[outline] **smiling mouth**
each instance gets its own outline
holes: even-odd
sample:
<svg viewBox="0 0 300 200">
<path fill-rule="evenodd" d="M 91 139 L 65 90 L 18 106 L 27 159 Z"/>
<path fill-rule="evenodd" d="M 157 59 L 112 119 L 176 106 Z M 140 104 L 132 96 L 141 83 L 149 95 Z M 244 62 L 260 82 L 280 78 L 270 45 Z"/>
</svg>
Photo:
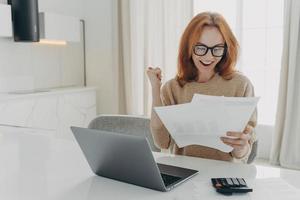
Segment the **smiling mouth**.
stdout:
<svg viewBox="0 0 300 200">
<path fill-rule="evenodd" d="M 205 63 L 200 60 L 200 62 L 202 65 L 206 67 L 211 65 L 213 62 Z"/>
</svg>

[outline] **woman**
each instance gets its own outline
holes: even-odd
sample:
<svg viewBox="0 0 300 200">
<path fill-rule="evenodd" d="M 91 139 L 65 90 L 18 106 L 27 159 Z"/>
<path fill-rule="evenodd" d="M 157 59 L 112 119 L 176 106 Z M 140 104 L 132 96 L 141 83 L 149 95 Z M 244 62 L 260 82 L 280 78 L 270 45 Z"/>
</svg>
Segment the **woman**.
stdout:
<svg viewBox="0 0 300 200">
<path fill-rule="evenodd" d="M 161 87 L 161 70 L 157 68 L 148 67 L 147 72 L 152 88 L 152 98 L 151 131 L 155 142 L 158 147 L 162 149 L 169 149 L 175 154 L 192 156 L 229 161 L 238 161 L 246 163 L 252 147 L 255 137 L 253 130 L 256 125 L 256 111 L 252 116 L 248 124 L 243 132 L 227 132 L 226 135 L 236 137 L 221 137 L 222 142 L 233 147 L 233 149 L 229 154 L 212 148 L 198 145 L 192 145 L 181 148 L 178 147 L 154 111 L 153 107 L 187 103 L 191 101 L 194 94 L 197 93 L 216 96 L 241 97 L 250 97 L 254 96 L 254 90 L 252 85 L 248 78 L 235 70 L 235 66 L 238 54 L 238 43 L 230 28 L 223 17 L 218 13 L 204 12 L 199 14 L 193 18 L 186 28 L 182 36 L 179 49 L 177 74 L 175 78 L 168 81 Z"/>
</svg>

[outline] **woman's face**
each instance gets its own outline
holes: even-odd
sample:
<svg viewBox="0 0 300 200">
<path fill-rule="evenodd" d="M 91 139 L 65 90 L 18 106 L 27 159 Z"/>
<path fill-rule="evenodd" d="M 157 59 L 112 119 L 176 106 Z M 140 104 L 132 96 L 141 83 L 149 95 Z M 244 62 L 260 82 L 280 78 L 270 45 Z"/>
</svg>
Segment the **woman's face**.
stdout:
<svg viewBox="0 0 300 200">
<path fill-rule="evenodd" d="M 194 63 L 197 68 L 200 74 L 207 76 L 215 74 L 214 69 L 215 67 L 221 59 L 224 52 L 224 40 L 218 28 L 210 26 L 205 26 L 207 27 L 204 27 L 203 31 L 197 43 L 196 46 L 194 46 L 192 58 Z M 207 49 L 207 47 L 211 48 L 212 47 L 216 47 L 213 49 Z"/>
</svg>

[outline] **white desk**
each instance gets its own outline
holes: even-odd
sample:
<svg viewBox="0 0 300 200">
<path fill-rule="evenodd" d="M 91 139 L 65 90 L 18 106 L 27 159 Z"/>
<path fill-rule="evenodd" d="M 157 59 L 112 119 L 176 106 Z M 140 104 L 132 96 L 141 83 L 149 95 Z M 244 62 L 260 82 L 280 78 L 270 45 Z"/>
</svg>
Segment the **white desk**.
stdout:
<svg viewBox="0 0 300 200">
<path fill-rule="evenodd" d="M 202 199 L 206 200 L 211 199 L 265 199 L 269 200 L 280 199 L 300 199 L 300 172 L 296 171 L 257 165 L 245 165 L 190 157 L 178 156 L 171 156 L 164 154 L 155 154 L 157 161 L 163 163 L 173 164 L 178 166 L 187 167 L 199 170 L 199 174 L 187 182 L 181 185 L 169 192 L 164 193 L 96 176 L 91 171 L 79 147 L 75 141 L 57 137 L 56 133 L 36 130 L 9 128 L 1 128 L 0 129 L 0 200 L 7 200 L 18 199 L 27 200 L 40 200 L 57 199 L 61 200 L 112 199 L 124 199 L 137 200 L 152 199 L 159 200 Z M 245 195 L 223 196 L 215 192 L 211 186 L 210 177 L 244 177 L 248 183 L 255 191 Z M 287 198 L 285 192 L 291 197 Z"/>
</svg>

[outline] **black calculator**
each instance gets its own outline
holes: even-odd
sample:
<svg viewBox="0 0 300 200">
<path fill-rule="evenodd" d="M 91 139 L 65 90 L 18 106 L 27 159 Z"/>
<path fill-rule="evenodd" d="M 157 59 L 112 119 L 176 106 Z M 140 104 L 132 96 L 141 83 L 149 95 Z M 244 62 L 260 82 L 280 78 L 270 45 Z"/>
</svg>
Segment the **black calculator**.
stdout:
<svg viewBox="0 0 300 200">
<path fill-rule="evenodd" d="M 217 192 L 227 195 L 231 195 L 234 193 L 243 193 L 252 192 L 253 190 L 247 186 L 246 181 L 242 178 L 212 178 L 211 180 L 214 188 L 215 188 Z"/>
</svg>

